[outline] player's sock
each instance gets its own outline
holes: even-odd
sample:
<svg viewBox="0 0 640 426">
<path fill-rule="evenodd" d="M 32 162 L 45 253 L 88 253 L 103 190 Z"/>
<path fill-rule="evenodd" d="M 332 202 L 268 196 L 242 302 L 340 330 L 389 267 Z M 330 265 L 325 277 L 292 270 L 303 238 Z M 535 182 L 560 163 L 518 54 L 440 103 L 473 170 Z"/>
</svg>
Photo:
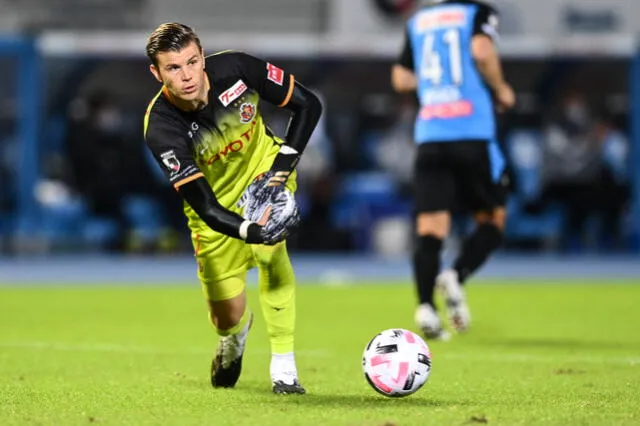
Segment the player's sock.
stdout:
<svg viewBox="0 0 640 426">
<path fill-rule="evenodd" d="M 291 386 L 297 379 L 297 369 L 293 352 L 289 352 L 282 354 L 274 353 L 272 356 L 270 366 L 270 374 L 273 382 L 280 381 Z"/>
<path fill-rule="evenodd" d="M 276 394 L 305 394 L 306 392 L 305 388 L 299 383 L 295 360 L 293 352 L 290 352 L 281 354 L 275 353 L 272 356 L 270 367 L 270 372 L 272 384 L 272 391 Z"/>
<path fill-rule="evenodd" d="M 440 252 L 443 244 L 442 240 L 433 236 L 420 236 L 417 240 L 413 258 L 414 268 L 414 277 L 420 304 L 428 304 L 434 307 L 434 292 L 436 277 L 440 268 Z"/>
<path fill-rule="evenodd" d="M 503 237 L 503 233 L 499 228 L 492 224 L 480 224 L 473 233 L 464 242 L 460 254 L 454 263 L 454 270 L 457 271 L 459 284 L 463 284 L 488 258 L 502 243 Z"/>
<path fill-rule="evenodd" d="M 295 275 L 286 250 L 286 245 L 282 243 L 275 246 L 252 246 L 259 270 L 259 280 L 260 300 L 266 324 L 271 346 L 271 353 L 280 354 L 292 353 L 294 348 L 295 298 Z"/>
</svg>

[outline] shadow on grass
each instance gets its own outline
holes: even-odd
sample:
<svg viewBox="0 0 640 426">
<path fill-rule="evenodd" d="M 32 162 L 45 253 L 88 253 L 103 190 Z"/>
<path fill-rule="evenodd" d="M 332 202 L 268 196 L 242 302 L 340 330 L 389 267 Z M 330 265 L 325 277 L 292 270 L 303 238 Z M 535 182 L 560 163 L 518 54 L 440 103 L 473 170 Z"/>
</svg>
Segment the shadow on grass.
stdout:
<svg viewBox="0 0 640 426">
<path fill-rule="evenodd" d="M 241 379 L 234 389 L 213 389 L 206 379 L 182 376 L 177 378 L 176 384 L 184 389 L 198 390 L 210 392 L 215 396 L 230 397 L 238 401 L 250 399 L 257 403 L 263 403 L 284 409 L 293 406 L 300 406 L 332 409 L 337 408 L 348 408 L 374 410 L 395 409 L 399 407 L 418 408 L 441 408 L 472 405 L 467 399 L 449 400 L 438 398 L 426 389 L 419 390 L 416 394 L 401 398 L 391 398 L 380 395 L 371 389 L 355 390 L 351 393 L 346 391 L 336 392 L 325 385 L 315 386 L 306 384 L 307 394 L 301 395 L 276 395 L 272 393 L 270 382 L 261 380 Z"/>
<path fill-rule="evenodd" d="M 394 409 L 401 407 L 448 407 L 469 405 L 470 402 L 462 400 L 446 400 L 434 398 L 432 394 L 422 390 L 413 395 L 401 398 L 390 398 L 377 394 L 372 390 L 367 390 L 368 394 L 352 393 L 334 393 L 325 388 L 317 390 L 312 387 L 307 387 L 307 395 L 273 395 L 269 386 L 258 382 L 245 382 L 236 390 L 253 395 L 260 394 L 272 404 L 282 403 L 284 405 L 298 405 L 308 407 L 337 408 L 372 409 L 383 409 L 387 407 Z"/>
</svg>

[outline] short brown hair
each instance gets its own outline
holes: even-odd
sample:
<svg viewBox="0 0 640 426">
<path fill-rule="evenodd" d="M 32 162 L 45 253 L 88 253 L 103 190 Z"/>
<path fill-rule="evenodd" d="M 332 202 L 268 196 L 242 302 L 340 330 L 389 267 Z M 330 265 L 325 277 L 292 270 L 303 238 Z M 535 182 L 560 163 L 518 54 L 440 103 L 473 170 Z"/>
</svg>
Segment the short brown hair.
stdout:
<svg viewBox="0 0 640 426">
<path fill-rule="evenodd" d="M 148 40 L 146 48 L 146 54 L 154 65 L 157 65 L 157 54 L 170 51 L 178 52 L 192 42 L 195 42 L 200 50 L 202 50 L 200 40 L 196 33 L 189 27 L 183 24 L 171 22 L 173 23 L 164 23 L 159 26 L 153 31 Z"/>
</svg>

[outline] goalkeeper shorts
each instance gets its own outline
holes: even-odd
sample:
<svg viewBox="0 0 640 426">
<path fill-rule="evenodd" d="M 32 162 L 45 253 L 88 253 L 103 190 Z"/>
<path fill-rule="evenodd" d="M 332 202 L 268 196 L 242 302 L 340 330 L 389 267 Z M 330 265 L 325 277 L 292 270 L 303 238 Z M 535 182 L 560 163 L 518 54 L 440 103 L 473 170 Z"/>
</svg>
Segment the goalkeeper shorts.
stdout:
<svg viewBox="0 0 640 426">
<path fill-rule="evenodd" d="M 192 242 L 198 269 L 197 273 L 207 300 L 218 301 L 231 299 L 241 294 L 244 289 L 244 285 L 233 288 L 223 288 L 219 282 L 235 275 L 241 274 L 256 266 L 254 250 L 264 246 L 256 246 L 250 245 L 241 240 L 214 231 L 207 227 L 198 226 L 198 229 L 192 229 Z M 287 181 L 287 188 L 295 193 L 296 185 L 296 176 L 294 171 Z M 274 158 L 267 158 L 264 163 L 264 167 L 256 173 L 256 177 L 268 170 Z M 227 206 L 230 210 L 238 212 L 234 202 L 234 206 Z"/>
</svg>

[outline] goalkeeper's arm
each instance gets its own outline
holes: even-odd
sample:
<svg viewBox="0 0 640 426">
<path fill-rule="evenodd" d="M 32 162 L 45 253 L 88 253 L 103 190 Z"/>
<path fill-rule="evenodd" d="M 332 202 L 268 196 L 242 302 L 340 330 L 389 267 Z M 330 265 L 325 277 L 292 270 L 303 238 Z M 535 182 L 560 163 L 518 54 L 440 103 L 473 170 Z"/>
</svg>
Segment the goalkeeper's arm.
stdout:
<svg viewBox="0 0 640 426">
<path fill-rule="evenodd" d="M 245 219 L 236 213 L 226 209 L 219 203 L 206 179 L 201 176 L 178 187 L 178 191 L 184 199 L 193 209 L 204 222 L 213 230 L 232 237 L 245 240 L 248 244 L 259 244 L 264 242 L 263 233 L 262 234 L 263 227 L 255 223 Z"/>
<path fill-rule="evenodd" d="M 272 165 L 271 170 L 274 176 L 271 178 L 270 185 L 277 185 L 285 183 L 288 177 L 297 164 L 307 144 L 322 113 L 322 105 L 317 96 L 304 86 L 296 81 L 294 85 L 290 100 L 283 108 L 292 112 L 291 116 L 285 137 L 285 142 L 282 146 Z"/>
</svg>

